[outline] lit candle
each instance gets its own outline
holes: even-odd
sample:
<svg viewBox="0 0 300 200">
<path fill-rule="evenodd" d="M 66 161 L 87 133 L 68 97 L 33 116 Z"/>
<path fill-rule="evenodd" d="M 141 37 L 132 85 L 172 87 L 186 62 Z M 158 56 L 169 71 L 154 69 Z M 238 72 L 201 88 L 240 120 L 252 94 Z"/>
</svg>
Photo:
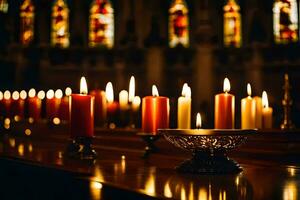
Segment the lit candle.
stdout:
<svg viewBox="0 0 300 200">
<path fill-rule="evenodd" d="M 11 117 L 11 104 L 12 102 L 11 95 L 10 91 L 6 90 L 3 95 L 3 100 L 4 110 L 5 112 L 4 117 L 8 118 Z"/>
<path fill-rule="evenodd" d="M 260 129 L 262 128 L 262 111 L 263 107 L 262 102 L 262 98 L 257 96 L 253 98 L 255 101 L 256 106 L 254 107 L 256 107 L 255 116 L 255 128 Z"/>
<path fill-rule="evenodd" d="M 47 99 L 46 104 L 46 115 L 48 120 L 51 121 L 55 118 L 58 117 L 58 112 L 62 96 L 63 96 L 63 94 L 62 90 L 59 89 L 54 92 L 51 88 L 46 94 Z"/>
<path fill-rule="evenodd" d="M 255 128 L 255 119 L 256 105 L 255 101 L 251 96 L 251 86 L 248 82 L 247 87 L 247 89 L 248 97 L 242 99 L 241 102 L 241 128 L 244 129 L 251 129 Z"/>
<path fill-rule="evenodd" d="M 107 106 L 106 95 L 104 91 L 100 90 L 94 90 L 89 93 L 93 96 L 94 96 L 95 100 L 94 112 L 95 118 L 95 124 L 100 125 L 104 125 L 105 121 L 106 123 L 107 111 Z"/>
<path fill-rule="evenodd" d="M 129 84 L 129 91 L 128 102 L 131 103 L 133 102 L 135 95 L 135 80 L 134 76 L 131 76 Z"/>
<path fill-rule="evenodd" d="M 141 100 L 142 99 L 138 96 L 135 96 L 133 99 L 132 104 L 132 108 L 133 112 L 138 112 L 140 108 Z"/>
<path fill-rule="evenodd" d="M 70 113 L 71 119 L 70 117 L 71 125 L 71 136 L 72 138 L 79 137 L 93 137 L 94 135 L 94 97 L 90 95 L 88 95 L 88 90 L 86 80 L 83 76 L 80 81 L 80 94 L 71 94 L 70 102 L 71 108 Z"/>
<path fill-rule="evenodd" d="M 61 99 L 61 103 L 60 104 L 58 114 L 59 112 L 59 119 L 63 121 L 69 121 L 69 100 L 70 96 L 72 93 L 72 89 L 69 87 L 68 86 L 65 90 L 65 96 Z"/>
<path fill-rule="evenodd" d="M 114 95 L 113 86 L 111 82 L 110 82 L 108 83 L 107 83 L 105 92 L 106 94 L 107 104 L 107 108 L 108 122 L 110 127 L 113 128 L 114 124 L 117 120 L 118 113 L 119 107 L 119 106 L 118 102 L 114 101 Z"/>
<path fill-rule="evenodd" d="M 12 113 L 13 118 L 14 116 L 15 121 L 19 121 L 19 120 L 24 118 L 24 109 L 26 96 L 25 97 L 20 95 L 21 94 L 17 91 L 14 91 L 12 94 L 12 100 L 13 98 L 12 105 L 12 109 L 11 107 Z M 24 93 L 26 94 L 26 92 Z"/>
<path fill-rule="evenodd" d="M 169 126 L 169 114 L 170 108 L 169 103 L 169 99 L 166 97 L 159 96 L 159 94 L 156 86 L 154 84 L 152 87 L 152 96 L 147 96 L 143 98 L 142 103 L 142 130 L 144 133 L 148 133 L 157 134 L 157 129 L 161 129 L 168 128 Z"/>
<path fill-rule="evenodd" d="M 273 109 L 270 107 L 269 106 L 267 94 L 265 91 L 263 91 L 262 96 L 262 101 L 263 107 L 262 114 L 263 128 L 270 129 L 268 128 L 272 128 L 272 117 Z"/>
<path fill-rule="evenodd" d="M 229 95 L 230 87 L 230 83 L 227 77 L 226 79 L 225 77 L 224 82 L 223 89 L 224 93 L 218 94 L 215 97 L 215 129 L 232 129 L 234 128 L 235 110 L 235 99 L 234 95 L 230 94 Z"/>
<path fill-rule="evenodd" d="M 29 90 L 28 95 L 27 104 L 28 102 L 28 112 L 29 122 L 33 122 L 39 120 L 41 116 L 41 102 L 45 97 L 45 93 L 41 93 L 39 92 L 40 95 L 36 96 L 36 92 L 33 88 Z"/>
<path fill-rule="evenodd" d="M 120 110 L 123 111 L 128 110 L 128 96 L 129 96 L 127 91 L 126 90 L 122 90 L 119 94 L 119 100 Z"/>
<path fill-rule="evenodd" d="M 178 107 L 177 124 L 179 129 L 190 129 L 191 119 L 191 89 L 186 83 L 183 85 L 182 92 L 182 96 L 178 98 Z"/>
<path fill-rule="evenodd" d="M 196 129 L 200 129 L 202 125 L 202 122 L 200 113 L 197 113 L 196 118 Z"/>
</svg>

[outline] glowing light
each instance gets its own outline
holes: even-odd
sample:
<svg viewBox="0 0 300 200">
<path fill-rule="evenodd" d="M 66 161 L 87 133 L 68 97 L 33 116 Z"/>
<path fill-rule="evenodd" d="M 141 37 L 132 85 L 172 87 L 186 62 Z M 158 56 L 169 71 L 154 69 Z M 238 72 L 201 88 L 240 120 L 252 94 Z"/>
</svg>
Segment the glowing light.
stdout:
<svg viewBox="0 0 300 200">
<path fill-rule="evenodd" d="M 180 194 L 181 198 L 181 200 L 186 200 L 186 191 L 183 185 L 181 188 Z"/>
<path fill-rule="evenodd" d="M 268 97 L 266 91 L 263 91 L 262 96 L 262 103 L 264 108 L 268 108 L 269 106 Z"/>
<path fill-rule="evenodd" d="M 152 85 L 152 96 L 156 97 L 159 96 L 159 93 L 157 88 L 156 85 Z"/>
<path fill-rule="evenodd" d="M 170 186 L 169 181 L 167 181 L 164 186 L 164 196 L 168 198 L 172 198 L 173 196 Z"/>
<path fill-rule="evenodd" d="M 13 138 L 9 138 L 9 143 L 12 148 L 14 148 L 16 144 L 15 139 Z"/>
<path fill-rule="evenodd" d="M 27 92 L 24 90 L 23 89 L 20 93 L 20 98 L 24 100 L 27 98 Z"/>
<path fill-rule="evenodd" d="M 13 101 L 14 100 L 18 100 L 20 96 L 18 91 L 14 91 L 12 94 Z"/>
<path fill-rule="evenodd" d="M 11 94 L 10 91 L 6 90 L 4 93 L 4 99 L 8 100 L 9 99 L 11 98 Z"/>
<path fill-rule="evenodd" d="M 33 147 L 32 144 L 29 144 L 28 149 L 29 152 L 31 153 L 33 151 Z"/>
<path fill-rule="evenodd" d="M 54 90 L 51 89 L 47 91 L 46 95 L 47 99 L 52 99 L 53 98 L 55 94 Z"/>
<path fill-rule="evenodd" d="M 4 99 L 3 98 L 3 94 L 0 90 L 0 100 Z"/>
<path fill-rule="evenodd" d="M 182 96 L 187 97 L 185 98 L 190 98 L 191 96 L 191 89 L 188 85 L 188 84 L 185 83 L 183 86 L 182 91 Z"/>
<path fill-rule="evenodd" d="M 34 35 L 34 6 L 31 1 L 32 0 L 24 0 L 24 1 L 20 8 L 20 20 L 21 24 L 20 31 L 20 40 L 23 45 L 27 45 L 31 43 L 33 39 Z"/>
<path fill-rule="evenodd" d="M 9 118 L 5 118 L 4 121 L 4 127 L 5 129 L 9 129 L 10 128 L 10 124 L 11 122 Z"/>
<path fill-rule="evenodd" d="M 62 122 L 61 121 L 59 118 L 55 117 L 53 120 L 53 124 L 58 125 Z"/>
<path fill-rule="evenodd" d="M 207 200 L 207 195 L 208 197 L 207 193 L 207 189 L 205 188 L 201 188 L 199 189 L 198 198 L 200 200 L 200 199 L 203 200 Z"/>
<path fill-rule="evenodd" d="M 201 116 L 200 113 L 197 113 L 196 118 L 196 128 L 199 129 L 201 128 L 202 124 Z"/>
<path fill-rule="evenodd" d="M 42 91 L 39 91 L 37 96 L 38 96 L 39 99 L 43 100 L 45 97 L 46 96 L 44 91 L 40 90 Z"/>
<path fill-rule="evenodd" d="M 65 94 L 66 96 L 70 96 L 72 93 L 72 89 L 69 87 L 68 86 L 65 90 Z"/>
<path fill-rule="evenodd" d="M 28 121 L 30 124 L 34 123 L 34 118 L 30 117 L 29 116 Z"/>
<path fill-rule="evenodd" d="M 85 77 L 81 77 L 80 82 L 80 94 L 84 94 L 84 95 L 88 94 L 88 90 L 87 83 Z"/>
<path fill-rule="evenodd" d="M 107 98 L 108 103 L 112 103 L 114 100 L 114 95 L 113 86 L 111 82 L 108 82 L 106 86 L 106 91 L 105 89 L 106 96 L 106 100 Z"/>
<path fill-rule="evenodd" d="M 61 89 L 59 89 L 55 91 L 55 98 L 58 98 L 59 99 L 63 97 L 63 93 Z"/>
<path fill-rule="evenodd" d="M 24 133 L 26 134 L 24 135 L 30 136 L 32 132 L 30 129 L 25 129 Z"/>
<path fill-rule="evenodd" d="M 247 93 L 250 98 L 252 94 L 251 86 L 248 82 L 247 87 Z"/>
<path fill-rule="evenodd" d="M 29 90 L 28 95 L 31 99 L 32 98 L 36 95 L 36 90 L 33 88 Z"/>
<path fill-rule="evenodd" d="M 283 193 L 283 200 L 295 200 L 299 199 L 297 197 L 298 192 L 297 183 L 294 181 L 287 181 L 284 186 Z"/>
<path fill-rule="evenodd" d="M 21 143 L 18 147 L 18 152 L 20 156 L 24 156 L 24 145 L 22 144 Z"/>
<path fill-rule="evenodd" d="M 225 78 L 224 81 L 223 86 L 223 90 L 226 94 L 227 93 L 230 91 L 230 82 L 228 78 Z"/>
<path fill-rule="evenodd" d="M 120 108 L 123 109 L 127 109 L 128 103 L 128 92 L 126 90 L 122 90 L 119 94 L 119 98 Z"/>
<path fill-rule="evenodd" d="M 293 177 L 294 177 L 296 173 L 295 174 L 296 170 L 294 167 L 288 167 L 287 169 L 290 176 Z"/>
<path fill-rule="evenodd" d="M 135 96 L 132 103 L 132 109 L 135 111 L 139 110 L 141 102 L 141 98 L 139 96 Z"/>
<path fill-rule="evenodd" d="M 135 80 L 134 76 L 131 76 L 129 86 L 129 95 L 128 100 L 131 104 L 133 102 L 135 95 Z"/>
</svg>

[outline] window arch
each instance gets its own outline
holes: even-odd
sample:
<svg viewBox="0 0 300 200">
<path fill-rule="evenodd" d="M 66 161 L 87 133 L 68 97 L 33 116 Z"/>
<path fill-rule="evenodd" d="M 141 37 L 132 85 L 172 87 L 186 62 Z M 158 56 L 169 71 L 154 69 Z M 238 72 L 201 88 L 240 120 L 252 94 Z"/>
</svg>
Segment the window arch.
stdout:
<svg viewBox="0 0 300 200">
<path fill-rule="evenodd" d="M 24 0 L 24 1 L 20 8 L 20 41 L 23 45 L 27 45 L 31 43 L 34 37 L 34 5 L 33 5 L 31 0 Z"/>
<path fill-rule="evenodd" d="M 185 1 L 183 0 L 174 0 L 171 5 L 169 9 L 169 46 L 172 48 L 181 45 L 185 47 L 189 47 L 189 23 L 188 8 Z"/>
<path fill-rule="evenodd" d="M 90 9 L 89 28 L 89 46 L 92 47 L 101 47 L 112 48 L 114 44 L 114 11 L 111 2 L 108 0 L 94 0 L 91 5 Z"/>
<path fill-rule="evenodd" d="M 273 31 L 275 43 L 282 44 L 293 42 L 297 42 L 298 40 L 298 14 L 297 1 L 295 0 L 275 0 L 273 7 Z"/>
<path fill-rule="evenodd" d="M 52 23 L 51 40 L 51 44 L 54 46 L 62 47 L 64 48 L 69 46 L 69 10 L 67 5 L 65 1 L 63 0 L 56 0 L 53 5 L 52 12 Z"/>
<path fill-rule="evenodd" d="M 223 24 L 224 34 L 223 38 L 224 40 L 224 46 L 228 46 L 239 47 L 241 46 L 241 37 L 242 39 L 241 32 L 241 18 L 240 9 L 239 5 L 234 1 L 236 0 L 228 0 L 227 4 L 223 7 L 224 15 L 224 26 Z"/>
</svg>

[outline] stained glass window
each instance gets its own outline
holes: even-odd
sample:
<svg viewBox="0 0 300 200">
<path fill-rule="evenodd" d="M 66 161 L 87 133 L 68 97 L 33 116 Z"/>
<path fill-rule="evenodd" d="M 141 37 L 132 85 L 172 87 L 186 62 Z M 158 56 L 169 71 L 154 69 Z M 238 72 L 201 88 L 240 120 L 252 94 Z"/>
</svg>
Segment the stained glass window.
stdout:
<svg viewBox="0 0 300 200">
<path fill-rule="evenodd" d="M 7 13 L 8 9 L 8 4 L 7 0 L 0 0 L 0 12 Z"/>
<path fill-rule="evenodd" d="M 52 12 L 52 24 L 51 43 L 54 47 L 55 46 L 64 48 L 69 46 L 69 10 L 67 5 L 65 1 L 63 0 L 56 0 L 53 5 Z"/>
<path fill-rule="evenodd" d="M 283 44 L 291 42 L 297 42 L 298 40 L 298 18 L 297 1 L 295 0 L 277 0 L 274 2 L 273 11 L 273 27 L 274 39 L 276 43 L 280 43 Z"/>
<path fill-rule="evenodd" d="M 31 1 L 32 0 L 24 0 L 24 1 L 20 8 L 20 24 L 20 42 L 25 45 L 27 45 L 31 43 L 33 39 L 34 35 L 34 6 Z"/>
<path fill-rule="evenodd" d="M 171 5 L 171 6 L 169 10 L 169 46 L 172 48 L 181 45 L 185 47 L 189 47 L 189 25 L 188 8 L 185 1 L 183 0 L 174 0 Z"/>
<path fill-rule="evenodd" d="M 108 0 L 94 0 L 91 5 L 90 11 L 89 28 L 89 46 L 92 47 L 101 47 L 112 48 L 114 44 L 114 11 L 111 2 Z"/>
<path fill-rule="evenodd" d="M 227 4 L 223 7 L 224 15 L 224 37 L 223 35 L 224 41 L 224 46 L 228 46 L 239 47 L 241 46 L 241 18 L 240 9 L 239 5 L 234 1 L 236 0 L 228 0 Z"/>
</svg>

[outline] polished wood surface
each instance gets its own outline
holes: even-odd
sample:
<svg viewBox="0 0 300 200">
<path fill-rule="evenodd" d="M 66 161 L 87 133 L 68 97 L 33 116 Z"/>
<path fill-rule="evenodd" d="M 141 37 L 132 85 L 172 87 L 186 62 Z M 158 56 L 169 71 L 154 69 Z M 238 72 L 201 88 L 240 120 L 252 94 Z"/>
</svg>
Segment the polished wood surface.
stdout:
<svg viewBox="0 0 300 200">
<path fill-rule="evenodd" d="M 228 199 L 255 199 L 259 200 L 270 199 L 296 199 L 300 198 L 299 187 L 300 177 L 298 168 L 300 163 L 297 157 L 299 136 L 295 137 L 296 133 L 279 133 L 275 131 L 273 134 L 269 132 L 263 133 L 260 137 L 254 136 L 240 149 L 229 155 L 241 164 L 244 170 L 241 174 L 233 175 L 210 176 L 206 175 L 178 174 L 173 168 L 191 155 L 168 144 L 162 137 L 157 144 L 161 151 L 152 155 L 147 159 L 142 159 L 145 144 L 136 134 L 136 130 L 114 130 L 96 129 L 96 137 L 93 142 L 99 156 L 95 162 L 86 162 L 70 159 L 65 156 L 64 151 L 69 140 L 68 129 L 63 126 L 49 128 L 46 124 L 27 125 L 21 124 L 13 127 L 8 131 L 3 131 L 0 144 L 1 186 L 0 192 L 4 195 L 4 199 L 56 199 L 60 197 L 71 199 L 160 199 L 168 198 L 177 199 L 217 199 L 221 200 Z M 259 147 L 264 143 L 266 148 Z M 272 143 L 274 143 L 272 153 Z"/>
</svg>

